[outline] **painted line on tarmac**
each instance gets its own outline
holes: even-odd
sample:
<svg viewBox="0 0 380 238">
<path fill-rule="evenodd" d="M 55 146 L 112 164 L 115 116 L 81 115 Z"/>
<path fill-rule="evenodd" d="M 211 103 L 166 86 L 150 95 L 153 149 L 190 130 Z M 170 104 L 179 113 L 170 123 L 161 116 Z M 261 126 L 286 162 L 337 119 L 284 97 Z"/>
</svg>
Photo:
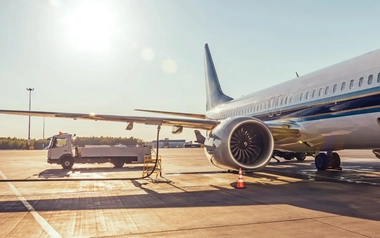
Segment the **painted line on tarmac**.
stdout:
<svg viewBox="0 0 380 238">
<path fill-rule="evenodd" d="M 14 193 L 23 204 L 28 210 L 35 219 L 40 225 L 50 236 L 56 238 L 54 237 L 60 238 L 61 237 L 55 229 L 37 212 L 35 210 L 31 204 L 27 201 L 17 189 L 11 182 L 7 182 L 8 186 L 11 188 Z M 1 170 L 0 169 L 0 174 L 3 179 L 6 180 L 7 180 L 6 176 L 3 174 Z"/>
</svg>

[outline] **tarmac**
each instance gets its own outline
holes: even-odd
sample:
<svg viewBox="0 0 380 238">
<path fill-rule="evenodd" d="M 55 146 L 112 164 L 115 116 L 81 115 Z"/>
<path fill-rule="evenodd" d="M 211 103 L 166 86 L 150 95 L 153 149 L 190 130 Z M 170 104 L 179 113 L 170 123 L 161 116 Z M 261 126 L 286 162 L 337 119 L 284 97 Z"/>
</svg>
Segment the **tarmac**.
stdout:
<svg viewBox="0 0 380 238">
<path fill-rule="evenodd" d="M 126 165 L 122 168 L 113 168 L 113 164 L 75 164 L 72 170 L 63 170 L 60 165 L 46 164 L 46 151 L 0 151 L 0 237 L 253 237 L 380 237 L 380 161 L 369 151 L 339 151 L 342 161 L 342 170 L 317 172 L 314 166 L 314 158 L 308 156 L 304 162 L 281 160 L 278 164 L 274 159 L 263 171 L 243 174 L 245 189 L 235 189 L 238 175 L 215 167 L 207 160 L 202 149 L 192 148 L 188 149 L 160 149 L 163 167 L 162 177 L 142 179 L 142 164 Z"/>
</svg>

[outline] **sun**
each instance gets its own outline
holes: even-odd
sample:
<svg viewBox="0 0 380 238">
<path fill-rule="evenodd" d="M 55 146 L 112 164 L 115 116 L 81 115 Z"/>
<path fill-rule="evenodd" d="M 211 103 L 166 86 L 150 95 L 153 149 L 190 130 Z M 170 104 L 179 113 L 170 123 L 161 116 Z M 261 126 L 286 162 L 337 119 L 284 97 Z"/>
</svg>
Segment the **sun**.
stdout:
<svg viewBox="0 0 380 238">
<path fill-rule="evenodd" d="M 69 17 L 67 23 L 68 23 L 69 33 L 70 38 L 74 45 L 81 49 L 88 49 L 96 51 L 101 51 L 107 48 L 110 43 L 111 38 L 115 30 L 115 22 L 114 17 L 111 11 L 104 4 L 87 2 L 87 4 L 84 4 L 78 7 L 74 13 Z"/>
</svg>

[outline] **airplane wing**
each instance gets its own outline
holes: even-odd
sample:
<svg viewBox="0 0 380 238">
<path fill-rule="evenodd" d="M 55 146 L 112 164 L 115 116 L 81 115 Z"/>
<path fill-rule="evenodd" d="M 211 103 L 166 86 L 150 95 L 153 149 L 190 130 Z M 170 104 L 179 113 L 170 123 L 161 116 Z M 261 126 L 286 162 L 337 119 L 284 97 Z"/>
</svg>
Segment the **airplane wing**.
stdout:
<svg viewBox="0 0 380 238">
<path fill-rule="evenodd" d="M 211 130 L 217 126 L 220 122 L 219 120 L 188 118 L 173 118 L 151 117 L 128 116 L 112 115 L 89 113 L 90 114 L 82 113 L 49 112 L 39 111 L 32 111 L 10 110 L 0 110 L 0 114 L 20 115 L 27 116 L 49 117 L 58 118 L 71 118 L 75 120 L 80 119 L 86 120 L 105 121 L 132 123 L 138 123 L 148 125 L 182 126 L 188 128 Z M 295 138 L 299 138 L 299 126 L 291 122 L 280 122 L 266 121 L 265 123 L 271 131 L 275 140 L 280 141 L 284 139 Z"/>
<path fill-rule="evenodd" d="M 204 114 L 186 113 L 177 112 L 163 111 L 152 110 L 140 109 L 135 109 L 135 111 L 139 111 L 146 112 L 155 113 L 171 115 L 186 117 L 197 118 L 202 119 L 206 119 L 206 116 Z"/>
<path fill-rule="evenodd" d="M 149 125 L 155 125 L 178 126 L 182 126 L 188 128 L 192 128 L 210 130 L 217 126 L 220 122 L 217 120 L 200 119 L 188 118 L 183 119 L 179 118 L 172 118 L 150 117 L 127 116 L 98 114 L 92 113 L 88 114 L 80 113 L 51 112 L 35 111 L 6 110 L 0 110 L 0 114 L 20 115 L 27 116 L 49 117 L 60 118 L 71 118 L 75 120 L 79 119 L 101 121 L 105 121 L 124 122 L 128 123 L 132 122 L 135 123 L 139 123 Z"/>
</svg>

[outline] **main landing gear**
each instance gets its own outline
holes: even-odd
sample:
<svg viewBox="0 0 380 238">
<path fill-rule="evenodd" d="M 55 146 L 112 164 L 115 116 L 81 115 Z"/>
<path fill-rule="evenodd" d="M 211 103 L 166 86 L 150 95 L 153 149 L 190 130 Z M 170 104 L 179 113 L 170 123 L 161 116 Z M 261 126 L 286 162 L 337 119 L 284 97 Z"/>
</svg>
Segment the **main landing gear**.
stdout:
<svg viewBox="0 0 380 238">
<path fill-rule="evenodd" d="M 315 164 L 316 168 L 320 171 L 328 169 L 337 169 L 341 170 L 340 163 L 341 165 L 340 157 L 338 153 L 329 151 L 330 152 L 324 153 L 319 153 L 315 158 Z"/>
</svg>

